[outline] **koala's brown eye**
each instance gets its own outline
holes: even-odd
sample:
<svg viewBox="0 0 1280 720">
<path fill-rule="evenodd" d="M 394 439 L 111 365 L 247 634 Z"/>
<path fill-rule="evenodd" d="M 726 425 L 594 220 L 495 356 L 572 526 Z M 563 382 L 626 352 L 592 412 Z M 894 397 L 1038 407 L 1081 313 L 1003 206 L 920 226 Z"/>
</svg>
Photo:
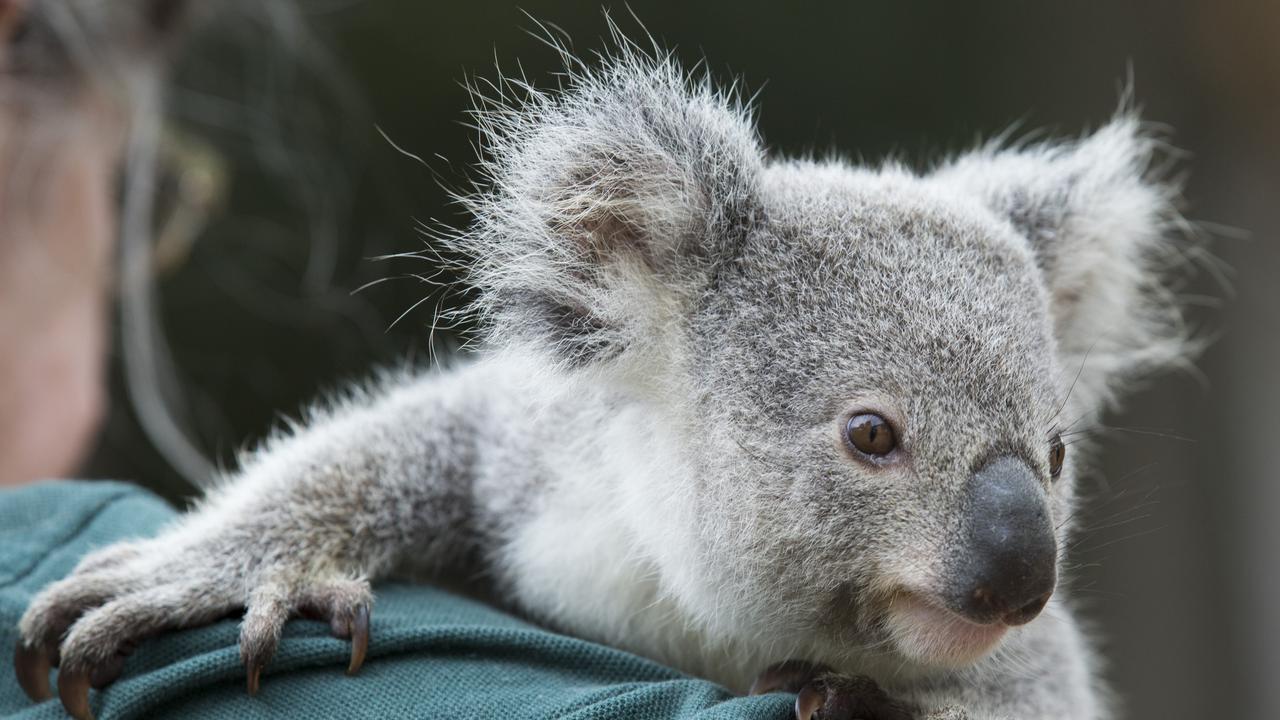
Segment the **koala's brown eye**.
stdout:
<svg viewBox="0 0 1280 720">
<path fill-rule="evenodd" d="M 1052 478 L 1057 479 L 1062 471 L 1063 464 L 1065 459 L 1066 449 L 1060 435 L 1055 435 L 1051 442 L 1049 455 L 1050 473 Z"/>
<path fill-rule="evenodd" d="M 852 446 L 859 451 L 871 456 L 884 456 L 891 452 L 897 445 L 895 433 L 887 421 L 879 415 L 867 413 L 853 416 L 848 422 L 846 429 L 847 439 Z"/>
</svg>

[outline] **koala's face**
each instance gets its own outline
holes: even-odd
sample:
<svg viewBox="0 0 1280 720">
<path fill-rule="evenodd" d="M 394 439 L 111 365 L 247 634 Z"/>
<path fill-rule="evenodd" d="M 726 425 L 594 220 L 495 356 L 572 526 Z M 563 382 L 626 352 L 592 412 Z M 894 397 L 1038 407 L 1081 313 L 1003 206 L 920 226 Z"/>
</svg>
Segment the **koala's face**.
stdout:
<svg viewBox="0 0 1280 720">
<path fill-rule="evenodd" d="M 681 468 L 629 487 L 661 520 L 632 528 L 647 538 L 664 585 L 709 632 L 748 632 L 783 656 L 835 661 L 874 647 L 923 664 L 959 665 L 977 659 L 1036 616 L 1056 587 L 1072 493 L 1072 464 L 1058 436 L 1097 411 L 1121 379 L 1179 354 L 1180 313 L 1159 282 L 1173 190 L 1146 172 L 1156 144 L 1127 116 L 1080 141 L 1013 148 L 983 147 L 927 173 L 860 169 L 847 164 L 768 161 L 746 111 L 705 84 L 691 84 L 676 66 L 623 51 L 598 72 L 570 68 L 566 90 L 480 115 L 492 188 L 470 199 L 477 224 L 454 242 L 475 259 L 481 309 L 491 321 L 488 341 L 570 371 L 594 372 L 646 404 L 679 449 Z"/>
<path fill-rule="evenodd" d="M 743 597 L 758 599 L 757 622 L 828 638 L 851 650 L 880 645 L 925 663 L 961 664 L 991 651 L 1007 630 L 1035 619 L 1055 588 L 1057 558 L 1070 499 L 1070 472 L 1062 463 L 1064 369 L 1058 363 L 1047 290 L 1029 247 L 1008 222 L 945 183 L 894 172 L 857 171 L 838 164 L 783 164 L 767 169 L 761 183 L 762 210 L 735 258 L 720 269 L 689 324 L 695 347 L 689 369 L 702 391 L 697 426 L 708 438 L 698 516 L 727 518 L 708 539 L 708 554 L 733 566 Z"/>
</svg>

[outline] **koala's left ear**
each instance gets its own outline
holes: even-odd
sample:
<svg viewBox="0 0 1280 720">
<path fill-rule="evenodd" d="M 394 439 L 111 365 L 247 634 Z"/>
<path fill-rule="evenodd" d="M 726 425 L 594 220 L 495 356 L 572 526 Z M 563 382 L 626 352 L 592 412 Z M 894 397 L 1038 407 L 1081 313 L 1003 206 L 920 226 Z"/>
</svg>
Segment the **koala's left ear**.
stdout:
<svg viewBox="0 0 1280 720">
<path fill-rule="evenodd" d="M 1180 308 L 1164 282 L 1178 255 L 1175 244 L 1180 218 L 1175 208 L 1179 187 L 1161 176 L 1154 166 L 1160 146 L 1132 115 L 1123 115 L 1090 136 L 1073 142 L 1042 144 L 1010 149 L 990 146 L 960 157 L 937 171 L 934 177 L 957 189 L 976 193 L 988 207 L 1007 219 L 1029 241 L 1049 292 L 1056 337 L 1063 366 L 1081 371 L 1072 395 L 1091 404 L 1110 399 L 1118 384 L 1134 373 L 1181 358 L 1186 346 Z"/>
</svg>

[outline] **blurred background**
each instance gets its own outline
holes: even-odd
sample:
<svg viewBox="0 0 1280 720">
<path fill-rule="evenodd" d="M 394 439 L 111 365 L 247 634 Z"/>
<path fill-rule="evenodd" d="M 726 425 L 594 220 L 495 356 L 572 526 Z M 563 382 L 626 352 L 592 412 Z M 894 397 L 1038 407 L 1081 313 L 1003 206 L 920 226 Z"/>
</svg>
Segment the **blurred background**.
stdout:
<svg viewBox="0 0 1280 720">
<path fill-rule="evenodd" d="M 1186 214 L 1212 242 L 1213 261 L 1195 260 L 1198 273 L 1184 288 L 1194 326 L 1214 341 L 1190 370 L 1158 376 L 1107 419 L 1097 471 L 1085 480 L 1092 500 L 1075 553 L 1074 593 L 1099 638 L 1109 678 L 1130 718 L 1280 718 L 1280 474 L 1275 465 L 1280 437 L 1280 67 L 1280 3 L 1173 0 L 1158 3 L 734 2 L 658 3 L 631 0 L 629 7 L 663 46 L 725 81 L 737 78 L 758 97 L 760 129 L 773 154 L 837 151 L 870 162 L 893 153 L 919 165 L 1010 127 L 1072 137 L 1107 120 L 1129 76 L 1144 117 L 1167 127 L 1186 177 Z M 422 250 L 421 225 L 464 223 L 445 188 L 465 186 L 475 132 L 467 126 L 465 79 L 521 71 L 538 85 L 553 85 L 559 59 L 538 37 L 536 18 L 567 34 L 579 55 L 604 46 L 607 27 L 598 3 L 570 1 L 428 3 L 409 0 L 305 1 L 206 13 L 172 57 L 165 113 L 175 164 L 200 182 L 190 242 L 169 249 L 155 271 L 159 318 L 176 378 L 168 400 L 197 448 L 224 468 L 234 466 L 234 454 L 317 395 L 369 374 L 371 367 L 425 362 L 456 345 L 462 328 L 437 327 L 436 316 L 466 300 L 427 259 L 375 257 Z M 181 503 L 195 493 L 143 431 L 125 388 L 118 321 L 111 351 L 108 413 L 79 475 L 136 480 Z M 613 11 L 624 28 L 637 31 L 625 5 Z M 159 190 L 180 195 L 181 177 Z"/>
</svg>

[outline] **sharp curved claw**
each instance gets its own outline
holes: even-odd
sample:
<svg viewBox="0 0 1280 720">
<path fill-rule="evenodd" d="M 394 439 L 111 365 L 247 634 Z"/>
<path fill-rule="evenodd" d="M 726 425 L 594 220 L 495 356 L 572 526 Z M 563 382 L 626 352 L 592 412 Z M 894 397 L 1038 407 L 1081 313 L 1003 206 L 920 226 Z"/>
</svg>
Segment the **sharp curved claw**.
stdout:
<svg viewBox="0 0 1280 720">
<path fill-rule="evenodd" d="M 370 611 L 368 605 L 362 605 L 356 611 L 350 623 L 351 649 L 351 656 L 346 675 L 354 675 L 360 668 L 365 660 L 370 638 L 369 619 Z"/>
<path fill-rule="evenodd" d="M 57 684 L 59 697 L 66 712 L 77 720 L 95 720 L 89 705 L 90 678 L 89 673 L 81 671 L 69 671 L 64 669 L 59 672 Z"/>
<path fill-rule="evenodd" d="M 816 714 L 825 705 L 825 694 L 813 685 L 806 685 L 798 694 L 795 706 L 795 712 L 796 720 L 812 720 Z"/>
<path fill-rule="evenodd" d="M 19 684 L 28 697 L 33 701 L 40 702 L 53 697 L 49 677 L 51 666 L 51 660 L 47 652 L 39 648 L 28 648 L 20 641 L 15 648 L 14 663 L 15 672 Z"/>
<path fill-rule="evenodd" d="M 254 664 L 248 668 L 247 677 L 247 691 L 250 696 L 255 696 L 259 692 L 260 686 L 260 681 L 262 666 Z"/>
</svg>

